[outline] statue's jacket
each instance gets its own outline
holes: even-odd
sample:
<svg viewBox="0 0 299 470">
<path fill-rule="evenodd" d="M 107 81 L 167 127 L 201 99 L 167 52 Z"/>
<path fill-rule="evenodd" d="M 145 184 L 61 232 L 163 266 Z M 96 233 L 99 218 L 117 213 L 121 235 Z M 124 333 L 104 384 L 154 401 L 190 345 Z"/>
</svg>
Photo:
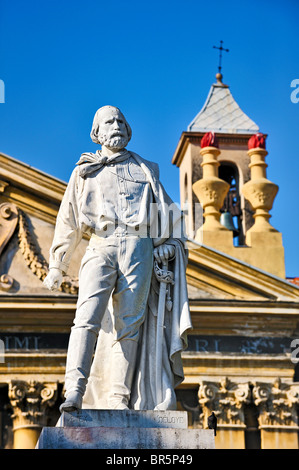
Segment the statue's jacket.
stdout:
<svg viewBox="0 0 299 470">
<path fill-rule="evenodd" d="M 163 348 L 163 402 L 161 409 L 175 408 L 175 396 L 174 389 L 184 378 L 181 356 L 181 352 L 187 347 L 187 332 L 192 328 L 188 300 L 186 277 L 187 252 L 185 244 L 182 214 L 167 194 L 159 180 L 159 169 L 157 164 L 147 161 L 135 153 L 122 150 L 111 159 L 101 157 L 100 152 L 83 154 L 73 171 L 62 201 L 57 217 L 55 233 L 51 249 L 49 266 L 59 268 L 66 274 L 73 253 L 85 233 L 90 235 L 105 236 L 115 230 L 115 225 L 123 227 L 130 232 L 147 233 L 152 237 L 154 247 L 166 242 L 175 245 L 175 257 L 169 267 L 174 273 L 175 281 L 172 289 L 173 307 L 171 312 L 165 311 L 165 330 Z M 156 405 L 154 381 L 156 364 L 155 359 L 156 319 L 159 294 L 159 284 L 153 273 L 147 309 L 146 319 L 142 327 L 137 366 L 131 396 L 131 407 L 137 409 L 153 409 Z M 106 328 L 101 328 L 98 342 L 101 346 L 96 351 L 91 372 L 83 402 L 84 408 L 105 408 L 105 388 L 109 387 L 109 354 L 103 362 L 103 350 L 109 350 L 114 340 L 112 303 L 110 303 L 103 319 Z"/>
</svg>

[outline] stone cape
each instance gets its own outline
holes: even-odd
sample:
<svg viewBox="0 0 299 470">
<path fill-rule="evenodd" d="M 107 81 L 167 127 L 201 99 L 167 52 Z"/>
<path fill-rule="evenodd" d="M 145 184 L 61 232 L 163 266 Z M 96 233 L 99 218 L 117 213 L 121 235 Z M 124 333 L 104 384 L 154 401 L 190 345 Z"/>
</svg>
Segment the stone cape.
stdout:
<svg viewBox="0 0 299 470">
<path fill-rule="evenodd" d="M 175 259 L 169 263 L 169 269 L 174 272 L 174 284 L 172 294 L 173 308 L 170 312 L 165 309 L 165 324 L 162 354 L 162 398 L 161 409 L 176 409 L 176 399 L 174 389 L 184 380 L 184 375 L 181 357 L 181 352 L 188 347 L 187 333 L 192 327 L 188 298 L 186 278 L 187 252 L 184 246 L 184 236 L 180 239 L 169 237 L 169 233 L 181 233 L 182 221 L 182 213 L 178 210 L 173 212 L 173 226 L 171 231 L 169 224 L 169 208 L 173 203 L 162 186 L 144 160 L 137 155 L 132 153 L 151 183 L 155 201 L 159 207 L 160 223 L 160 237 L 153 240 L 154 246 L 161 244 L 166 240 L 175 246 Z M 154 409 L 157 403 L 155 382 L 156 356 L 157 313 L 159 293 L 159 284 L 153 272 L 151 286 L 147 304 L 147 312 L 145 321 L 141 327 L 138 354 L 138 361 L 136 365 L 129 407 L 133 409 L 148 410 Z M 83 409 L 103 409 L 107 408 L 106 398 L 110 389 L 110 376 L 111 368 L 109 360 L 115 339 L 115 331 L 113 323 L 113 311 L 111 297 L 110 302 L 103 318 L 88 382 L 82 405 Z"/>
</svg>

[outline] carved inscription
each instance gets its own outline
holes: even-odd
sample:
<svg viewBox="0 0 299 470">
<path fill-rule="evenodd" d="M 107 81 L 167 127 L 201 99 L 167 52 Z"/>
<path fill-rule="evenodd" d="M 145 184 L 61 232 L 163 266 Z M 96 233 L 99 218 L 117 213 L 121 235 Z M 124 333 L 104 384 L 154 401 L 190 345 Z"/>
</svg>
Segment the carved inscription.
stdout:
<svg viewBox="0 0 299 470">
<path fill-rule="evenodd" d="M 184 423 L 184 419 L 183 417 L 169 416 L 162 416 L 158 415 L 160 416 L 155 416 L 155 421 L 160 424 L 180 424 Z"/>
<path fill-rule="evenodd" d="M 19 338 L 21 337 L 15 336 L 4 336 L 3 339 L 6 351 L 11 350 L 21 349 L 32 350 L 38 350 L 39 348 L 39 339 L 41 339 L 37 336 L 26 336 Z"/>
<path fill-rule="evenodd" d="M 234 352 L 245 354 L 257 354 L 280 353 L 290 352 L 291 342 L 292 338 L 278 337 L 257 337 L 235 336 L 210 336 L 190 335 L 188 338 L 188 349 L 189 351 L 217 353 Z"/>
<path fill-rule="evenodd" d="M 11 351 L 17 350 L 30 351 L 36 351 L 46 349 L 67 349 L 68 340 L 69 334 L 53 334 L 49 333 L 33 334 L 24 334 L 20 333 L 18 334 L 0 334 L 0 340 L 3 347 L 6 352 Z"/>
</svg>

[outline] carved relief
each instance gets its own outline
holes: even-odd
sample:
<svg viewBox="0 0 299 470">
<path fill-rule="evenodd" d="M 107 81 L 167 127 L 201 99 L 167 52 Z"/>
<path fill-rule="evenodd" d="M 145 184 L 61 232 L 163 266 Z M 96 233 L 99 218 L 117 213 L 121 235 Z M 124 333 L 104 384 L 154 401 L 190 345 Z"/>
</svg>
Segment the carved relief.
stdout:
<svg viewBox="0 0 299 470">
<path fill-rule="evenodd" d="M 48 266 L 46 261 L 41 254 L 39 249 L 33 241 L 27 220 L 25 215 L 20 209 L 19 214 L 19 230 L 18 234 L 19 242 L 19 247 L 27 265 L 30 269 L 39 279 L 43 281 L 46 276 L 48 272 Z"/>
<path fill-rule="evenodd" d="M 207 186 L 206 186 L 203 188 L 204 196 L 206 203 L 209 201 L 212 202 L 217 202 L 218 200 L 218 195 L 216 191 L 212 189 Z"/>
<path fill-rule="evenodd" d="M 18 237 L 20 250 L 29 268 L 42 282 L 48 273 L 48 264 L 47 262 L 41 253 L 40 249 L 31 232 L 27 217 L 23 211 L 19 209 L 12 203 L 5 202 L 5 203 L 0 204 L 0 256 L 15 232 L 17 225 L 18 227 Z M 63 282 L 59 290 L 62 292 L 77 295 L 78 293 L 78 278 L 72 278 L 68 276 L 64 276 Z M 0 276 L 0 290 L 9 291 L 13 284 L 13 278 L 6 273 L 2 273 Z"/>
<path fill-rule="evenodd" d="M 224 200 L 230 186 L 224 181 L 217 178 L 206 178 L 199 181 L 194 185 L 194 190 L 199 200 L 204 208 L 209 205 L 214 205 L 217 211 L 222 207 Z"/>
<path fill-rule="evenodd" d="M 255 180 L 248 182 L 246 186 L 244 185 L 243 193 L 251 205 L 254 210 L 261 208 L 268 211 L 272 209 L 273 203 L 278 190 L 278 186 L 274 184 L 267 180 L 262 183 Z"/>
<path fill-rule="evenodd" d="M 227 378 L 224 378 L 220 382 L 202 381 L 201 380 L 198 394 L 199 402 L 202 407 L 202 424 L 204 428 L 207 428 L 207 419 L 213 410 L 217 417 L 218 425 L 226 425 L 230 424 L 235 425 L 244 426 L 244 405 L 250 401 L 250 390 L 248 382 L 239 384 L 231 381 Z"/>
<path fill-rule="evenodd" d="M 16 380 L 18 381 L 12 381 L 9 385 L 9 397 L 13 412 L 12 416 L 14 429 L 25 426 L 33 426 L 42 427 L 47 425 L 47 410 L 55 404 L 57 398 L 58 388 L 58 383 L 41 383 L 33 380 L 28 382 Z"/>
<path fill-rule="evenodd" d="M 13 285 L 14 280 L 13 279 L 12 277 L 7 274 L 2 274 L 0 277 L 0 289 L 6 291 L 10 290 L 10 289 Z"/>
<path fill-rule="evenodd" d="M 5 247 L 12 236 L 16 228 L 18 220 L 18 209 L 14 204 L 10 203 L 2 203 L 0 206 L 0 255 L 1 255 Z"/>
<path fill-rule="evenodd" d="M 18 221 L 18 210 L 16 206 L 12 203 L 6 203 L 8 202 L 0 204 L 0 256 L 7 245 L 13 234 L 16 228 Z M 0 289 L 7 291 L 12 287 L 13 283 L 13 278 L 4 272 L 0 277 Z M 1 185 L 2 191 L 3 193 L 5 186 Z"/>
<path fill-rule="evenodd" d="M 259 192 L 254 189 L 252 191 L 253 196 L 254 196 L 258 203 L 258 204 L 261 203 L 263 205 L 268 205 L 269 203 L 269 199 L 270 195 L 265 193 L 266 192 Z"/>
<path fill-rule="evenodd" d="M 19 230 L 18 234 L 19 242 L 20 249 L 23 256 L 27 265 L 34 274 L 35 274 L 42 282 L 48 273 L 48 264 L 47 262 L 41 253 L 39 248 L 37 244 L 34 240 L 30 230 L 26 215 L 23 211 L 19 210 Z M 58 290 L 68 294 L 78 295 L 78 278 L 71 278 L 68 276 L 64 276 L 63 282 Z"/>
</svg>

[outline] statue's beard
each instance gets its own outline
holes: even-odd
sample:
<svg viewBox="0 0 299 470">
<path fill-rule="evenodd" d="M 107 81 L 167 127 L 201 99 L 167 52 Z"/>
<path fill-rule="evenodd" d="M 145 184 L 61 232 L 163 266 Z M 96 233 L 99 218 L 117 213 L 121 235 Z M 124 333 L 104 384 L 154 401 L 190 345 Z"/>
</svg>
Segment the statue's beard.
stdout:
<svg viewBox="0 0 299 470">
<path fill-rule="evenodd" d="M 128 143 L 128 138 L 121 135 L 120 135 L 109 137 L 107 135 L 101 134 L 103 135 L 99 136 L 99 141 L 101 145 L 105 145 L 106 147 L 114 149 L 119 150 L 123 149 Z"/>
</svg>

